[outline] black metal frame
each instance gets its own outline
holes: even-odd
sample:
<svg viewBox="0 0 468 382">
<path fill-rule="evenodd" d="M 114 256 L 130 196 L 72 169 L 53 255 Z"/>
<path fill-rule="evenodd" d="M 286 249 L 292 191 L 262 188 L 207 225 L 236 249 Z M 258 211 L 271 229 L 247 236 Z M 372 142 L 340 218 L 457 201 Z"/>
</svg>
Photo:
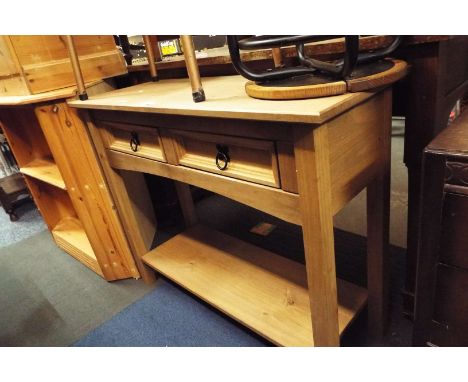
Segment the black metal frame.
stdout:
<svg viewBox="0 0 468 382">
<path fill-rule="evenodd" d="M 243 36 L 229 35 L 227 38 L 229 51 L 233 65 L 239 74 L 252 81 L 261 83 L 263 82 L 281 80 L 302 75 L 315 74 L 319 71 L 337 79 L 345 79 L 350 75 L 357 64 L 363 64 L 383 58 L 394 51 L 400 44 L 402 40 L 402 36 L 396 36 L 393 42 L 388 47 L 372 52 L 363 53 L 359 54 L 359 36 L 316 36 L 312 35 L 264 36 L 258 36 L 243 38 Z M 272 49 L 270 48 L 295 45 L 300 65 L 293 67 L 282 67 L 276 68 L 266 71 L 256 71 L 249 68 L 241 61 L 240 50 Z M 306 56 L 304 47 L 306 43 L 321 41 L 339 37 L 344 37 L 345 41 L 345 49 L 343 58 L 334 62 L 327 62 L 310 58 Z"/>
</svg>

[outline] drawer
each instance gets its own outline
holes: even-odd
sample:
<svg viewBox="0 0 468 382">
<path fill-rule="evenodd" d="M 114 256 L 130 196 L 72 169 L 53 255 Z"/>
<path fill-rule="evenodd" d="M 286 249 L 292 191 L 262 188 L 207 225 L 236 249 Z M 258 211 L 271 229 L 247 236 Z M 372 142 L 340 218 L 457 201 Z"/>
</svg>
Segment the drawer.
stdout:
<svg viewBox="0 0 468 382">
<path fill-rule="evenodd" d="M 440 262 L 450 265 L 468 269 L 468 238 L 467 234 L 468 230 L 468 196 L 450 193 L 446 193 L 444 199 L 443 205 L 441 243 L 440 248 Z"/>
<path fill-rule="evenodd" d="M 436 288 L 434 298 L 434 314 L 433 319 L 442 324 L 454 328 L 468 328 L 468 300 L 467 296 L 468 286 L 468 270 L 444 265 L 439 263 L 437 267 L 437 275 Z"/>
<path fill-rule="evenodd" d="M 157 128 L 152 128 L 137 125 L 127 124 L 121 124 L 113 122 L 101 122 L 97 125 L 101 128 L 101 132 L 106 148 L 142 157 L 159 161 L 166 162 L 166 157 L 163 148 L 161 137 Z"/>
<path fill-rule="evenodd" d="M 184 131 L 172 131 L 171 135 L 174 145 L 177 165 L 194 168 L 230 177 L 278 188 L 280 187 L 277 156 L 274 142 L 272 141 L 244 138 L 203 133 L 196 133 Z"/>
</svg>

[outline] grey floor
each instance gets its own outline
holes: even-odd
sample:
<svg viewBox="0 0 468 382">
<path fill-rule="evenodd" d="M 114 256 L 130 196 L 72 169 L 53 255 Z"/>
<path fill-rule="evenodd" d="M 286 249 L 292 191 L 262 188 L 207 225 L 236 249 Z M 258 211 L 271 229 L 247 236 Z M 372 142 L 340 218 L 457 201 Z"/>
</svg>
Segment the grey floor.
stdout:
<svg viewBox="0 0 468 382">
<path fill-rule="evenodd" d="M 57 247 L 48 231 L 43 231 L 12 245 L 0 249 L 0 346 L 68 346 L 117 313 L 146 294 L 152 287 L 146 286 L 143 282 L 131 279 L 112 283 L 107 282 Z"/>
<path fill-rule="evenodd" d="M 19 218 L 18 222 L 11 222 L 8 215 L 0 205 L 0 248 L 16 243 L 33 235 L 47 229 L 46 225 L 43 220 L 39 212 L 33 203 L 27 203 L 18 207 L 15 211 Z"/>
</svg>

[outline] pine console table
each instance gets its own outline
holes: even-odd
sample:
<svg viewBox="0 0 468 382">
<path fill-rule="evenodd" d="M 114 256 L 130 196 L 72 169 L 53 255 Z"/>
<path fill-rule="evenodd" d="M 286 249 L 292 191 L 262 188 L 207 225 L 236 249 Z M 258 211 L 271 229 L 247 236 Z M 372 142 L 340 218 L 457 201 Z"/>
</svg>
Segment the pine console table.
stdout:
<svg viewBox="0 0 468 382">
<path fill-rule="evenodd" d="M 391 103 L 391 88 L 317 99 L 290 101 L 266 101 L 249 98 L 244 91 L 245 80 L 239 76 L 209 77 L 202 80 L 208 101 L 193 104 L 188 79 L 165 80 L 157 83 L 146 83 L 94 96 L 86 101 L 71 101 L 69 106 L 84 109 L 79 113 L 87 125 L 115 201 L 137 263 L 145 281 L 155 280 L 155 270 L 274 343 L 286 346 L 339 346 L 341 334 L 367 303 L 369 315 L 369 332 L 378 337 L 385 329 L 387 313 L 387 258 L 389 207 Z M 302 227 L 305 252 L 305 266 L 198 224 L 188 184 L 207 189 Z M 368 243 L 368 285 L 366 289 L 336 278 L 333 229 L 333 216 L 367 186 Z M 174 179 L 188 229 L 153 250 L 151 246 L 156 227 L 146 188 L 141 185 L 141 172 Z"/>
</svg>

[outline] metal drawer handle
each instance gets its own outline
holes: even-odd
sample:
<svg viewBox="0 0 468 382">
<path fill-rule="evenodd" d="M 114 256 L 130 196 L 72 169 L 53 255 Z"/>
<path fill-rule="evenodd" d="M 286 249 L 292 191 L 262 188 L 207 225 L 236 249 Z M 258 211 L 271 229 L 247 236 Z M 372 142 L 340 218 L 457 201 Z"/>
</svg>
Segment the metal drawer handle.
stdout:
<svg viewBox="0 0 468 382">
<path fill-rule="evenodd" d="M 140 141 L 137 133 L 133 131 L 132 133 L 131 131 L 130 147 L 133 152 L 137 152 L 138 150 L 138 146 L 140 146 Z"/>
<path fill-rule="evenodd" d="M 216 159 L 216 165 L 218 169 L 222 171 L 227 169 L 228 164 L 230 161 L 229 153 L 229 149 L 227 146 L 221 145 L 217 144 L 219 145 L 216 145 L 217 150 Z"/>
</svg>

